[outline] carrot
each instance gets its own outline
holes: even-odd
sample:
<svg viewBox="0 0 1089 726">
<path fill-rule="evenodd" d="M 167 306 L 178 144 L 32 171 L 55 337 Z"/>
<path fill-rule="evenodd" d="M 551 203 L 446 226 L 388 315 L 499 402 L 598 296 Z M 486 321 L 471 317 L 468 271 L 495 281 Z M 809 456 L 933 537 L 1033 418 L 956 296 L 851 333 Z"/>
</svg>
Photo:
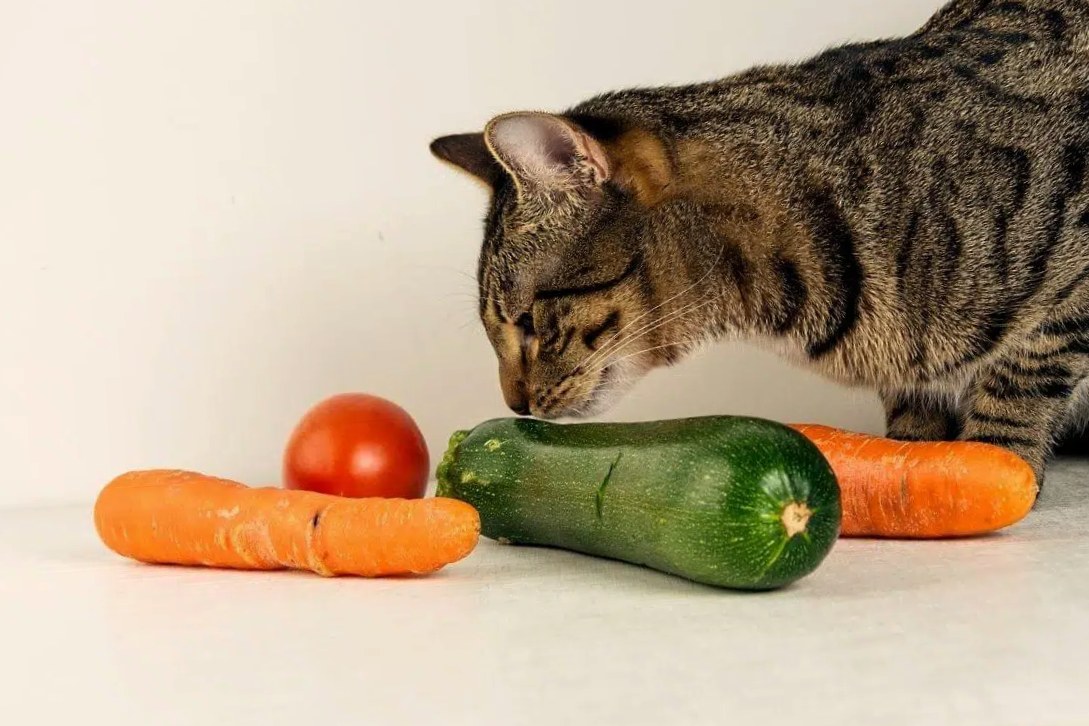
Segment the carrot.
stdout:
<svg viewBox="0 0 1089 726">
<path fill-rule="evenodd" d="M 469 554 L 478 542 L 480 523 L 478 514 L 470 505 L 451 499 L 352 499 L 306 491 L 291 491 L 274 488 L 250 488 L 238 483 L 187 471 L 151 470 L 130 472 L 113 480 L 101 491 L 94 508 L 95 527 L 102 541 L 114 552 L 143 562 L 259 570 L 301 569 L 327 576 L 344 574 L 376 576 L 432 572 Z"/>
<path fill-rule="evenodd" d="M 1038 490 L 1034 472 L 1024 460 L 1006 449 L 977 442 L 902 442 L 814 425 L 791 425 L 810 439 L 827 458 L 839 481 L 843 508 L 841 536 L 852 537 L 939 538 L 973 535 L 995 531 L 1018 522 L 1032 509 Z"/>
</svg>

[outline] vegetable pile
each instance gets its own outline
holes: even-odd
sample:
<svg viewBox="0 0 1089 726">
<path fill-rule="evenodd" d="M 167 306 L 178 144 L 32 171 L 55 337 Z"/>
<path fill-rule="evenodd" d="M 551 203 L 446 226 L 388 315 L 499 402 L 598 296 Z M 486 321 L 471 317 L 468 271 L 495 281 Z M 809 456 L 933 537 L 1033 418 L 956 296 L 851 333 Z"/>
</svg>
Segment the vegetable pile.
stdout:
<svg viewBox="0 0 1089 726">
<path fill-rule="evenodd" d="M 418 428 L 407 412 L 383 398 L 359 393 L 329 397 L 307 412 L 292 433 L 284 452 L 285 488 L 249 488 L 239 483 L 187 471 L 159 470 L 129 472 L 113 480 L 100 493 L 94 509 L 95 528 L 104 544 L 120 555 L 144 562 L 256 570 L 297 569 L 324 575 L 378 576 L 431 573 L 468 555 L 479 541 L 479 514 L 468 504 L 444 498 L 423 499 L 429 469 L 427 449 Z"/>
<path fill-rule="evenodd" d="M 388 400 L 363 394 L 341 394 L 317 404 L 296 426 L 284 451 L 284 488 L 257 488 L 184 470 L 129 471 L 103 488 L 94 508 L 95 527 L 103 543 L 118 554 L 144 562 L 256 570 L 299 569 L 326 575 L 378 576 L 429 573 L 467 557 L 482 534 L 504 542 L 557 547 L 642 565 L 710 585 L 747 590 L 777 589 L 808 575 L 821 564 L 840 536 L 938 538 L 983 534 L 1007 527 L 1027 516 L 1035 501 L 1038 485 L 1028 464 L 1001 447 L 965 442 L 905 443 L 813 425 L 785 425 L 760 419 L 724 416 L 625 424 L 553 424 L 526 418 L 493 420 L 454 434 L 438 470 L 438 497 L 423 499 L 430 461 L 422 435 L 409 414 Z"/>
</svg>

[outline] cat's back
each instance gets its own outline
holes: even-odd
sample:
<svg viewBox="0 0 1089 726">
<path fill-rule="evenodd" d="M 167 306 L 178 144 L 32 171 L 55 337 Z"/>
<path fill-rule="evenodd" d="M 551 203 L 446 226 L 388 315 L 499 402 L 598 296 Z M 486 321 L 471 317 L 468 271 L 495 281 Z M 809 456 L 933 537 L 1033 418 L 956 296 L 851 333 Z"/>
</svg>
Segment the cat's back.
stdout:
<svg viewBox="0 0 1089 726">
<path fill-rule="evenodd" d="M 840 135 L 840 140 L 872 140 L 878 143 L 901 126 L 898 119 L 926 117 L 938 127 L 947 126 L 950 134 L 968 126 L 1014 136 L 1020 131 L 1032 135 L 1068 136 L 1070 129 L 1089 127 L 1089 0 L 1034 0 L 995 2 L 991 0 L 957 0 L 943 8 L 918 32 L 903 38 L 833 48 L 808 62 L 779 69 L 783 85 L 801 89 L 836 110 L 835 120 L 849 133 Z M 743 87 L 746 73 L 738 77 Z"/>
<path fill-rule="evenodd" d="M 805 63 L 780 69 L 781 83 L 797 92 L 797 97 L 781 90 L 781 99 L 766 105 L 802 121 L 787 128 L 788 148 L 834 165 L 837 158 L 859 157 L 918 183 L 937 166 L 959 168 L 966 176 L 987 175 L 997 153 L 999 168 L 1032 165 L 1045 169 L 1053 166 L 1063 147 L 1089 145 L 1089 2 L 1082 0 L 1028 0 L 1024 1 L 958 0 L 945 7 L 918 32 L 904 38 L 835 48 Z M 760 96 L 741 89 L 737 98 Z M 852 188 L 852 180 L 844 177 L 842 189 Z"/>
<path fill-rule="evenodd" d="M 956 0 L 945 7 L 907 41 L 923 49 L 934 67 L 947 67 L 964 80 L 987 84 L 1026 96 L 1062 101 L 1065 94 L 1089 92 L 1089 0 L 1008 0 L 1004 2 L 989 0 Z"/>
<path fill-rule="evenodd" d="M 1082 0 L 952 0 L 935 13 L 922 28 L 918 34 L 962 30 L 966 28 L 989 26 L 993 28 L 1010 27 L 1026 30 L 1027 26 L 1036 25 L 1056 39 L 1069 30 L 1085 29 L 1087 2 Z"/>
<path fill-rule="evenodd" d="M 968 126 L 1011 139 L 1023 137 L 1026 142 L 1069 137 L 1072 132 L 1089 128 L 1089 0 L 954 0 L 935 14 L 921 30 L 905 37 L 839 46 L 801 63 L 757 67 L 716 81 L 685 86 L 627 90 L 600 95 L 572 109 L 574 116 L 618 118 L 653 128 L 669 137 L 768 150 L 779 160 L 843 156 L 847 148 L 901 148 L 923 138 L 945 145 Z"/>
</svg>

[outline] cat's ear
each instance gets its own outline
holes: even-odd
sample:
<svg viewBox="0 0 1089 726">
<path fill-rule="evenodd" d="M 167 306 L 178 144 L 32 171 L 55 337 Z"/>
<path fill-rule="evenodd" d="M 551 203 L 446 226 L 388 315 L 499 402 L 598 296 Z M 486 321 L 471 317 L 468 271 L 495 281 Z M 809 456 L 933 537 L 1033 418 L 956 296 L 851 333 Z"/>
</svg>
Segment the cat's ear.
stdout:
<svg viewBox="0 0 1089 726">
<path fill-rule="evenodd" d="M 430 145 L 430 152 L 438 158 L 454 165 L 492 186 L 496 185 L 504 171 L 484 141 L 484 133 L 467 133 L 446 136 L 435 139 Z"/>
<path fill-rule="evenodd" d="M 570 120 L 546 113 L 514 113 L 500 116 L 489 122 L 484 133 L 486 144 L 516 181 L 520 189 L 564 189 L 587 184 L 601 185 L 611 177 L 611 166 L 606 152 L 600 143 Z"/>
</svg>

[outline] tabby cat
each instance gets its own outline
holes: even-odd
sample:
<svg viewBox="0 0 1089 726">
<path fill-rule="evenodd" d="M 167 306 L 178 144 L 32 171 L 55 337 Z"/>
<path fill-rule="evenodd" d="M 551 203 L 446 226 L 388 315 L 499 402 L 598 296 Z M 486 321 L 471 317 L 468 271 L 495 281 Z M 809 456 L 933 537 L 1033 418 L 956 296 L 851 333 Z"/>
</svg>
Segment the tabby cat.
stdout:
<svg viewBox="0 0 1089 726">
<path fill-rule="evenodd" d="M 876 388 L 885 406 L 889 436 L 907 440 L 961 439 L 995 443 L 1023 455 L 1041 476 L 1056 438 L 1081 425 L 1077 404 L 1089 381 L 1089 5 L 1085 0 L 954 0 L 908 37 L 839 47 L 800 64 L 760 67 L 708 84 L 607 92 L 562 114 L 516 113 L 496 117 L 480 133 L 446 136 L 431 143 L 433 153 L 487 182 L 492 192 L 478 272 L 480 315 L 497 354 L 504 398 L 514 412 L 547 418 L 595 413 L 642 372 L 674 361 L 707 340 L 737 337 L 762 342 L 842 383 Z"/>
</svg>

